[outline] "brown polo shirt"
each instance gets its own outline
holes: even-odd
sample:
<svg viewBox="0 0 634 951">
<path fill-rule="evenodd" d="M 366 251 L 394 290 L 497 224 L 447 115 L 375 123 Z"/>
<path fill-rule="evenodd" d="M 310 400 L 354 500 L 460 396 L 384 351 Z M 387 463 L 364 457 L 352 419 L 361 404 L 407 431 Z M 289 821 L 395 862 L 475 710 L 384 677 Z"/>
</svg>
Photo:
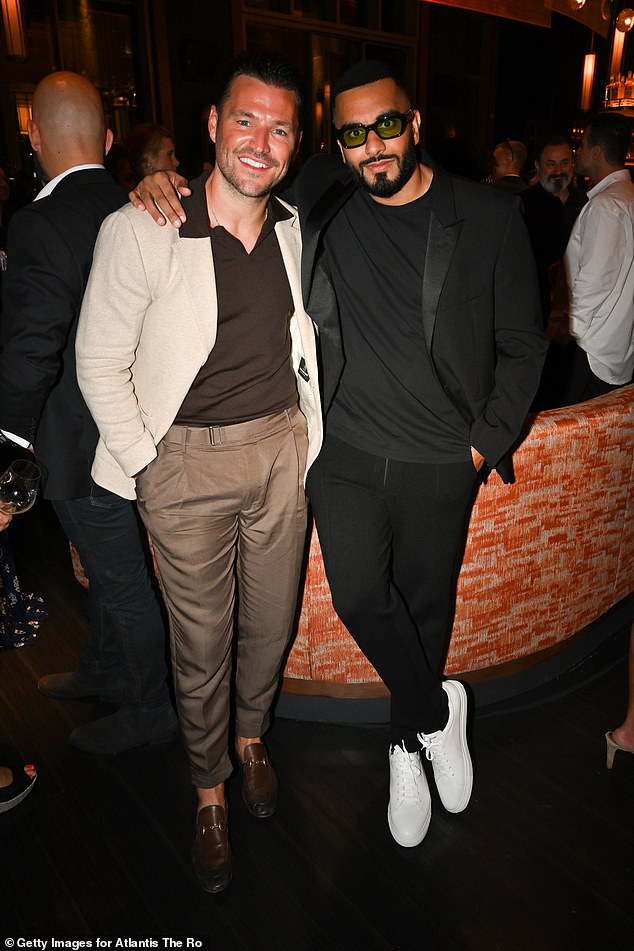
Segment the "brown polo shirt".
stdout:
<svg viewBox="0 0 634 951">
<path fill-rule="evenodd" d="M 254 248 L 247 254 L 243 244 L 221 226 L 211 227 L 208 219 L 205 188 L 208 173 L 191 183 L 192 195 L 182 201 L 188 218 L 180 230 L 180 236 L 211 241 L 216 281 L 218 320 L 217 339 L 209 357 L 196 376 L 175 419 L 176 424 L 195 426 L 228 425 L 258 418 L 284 410 L 297 403 L 296 379 L 291 364 L 290 321 L 294 308 L 291 292 L 275 230 L 275 222 L 292 216 L 273 196 L 269 201 L 266 219 Z"/>
</svg>

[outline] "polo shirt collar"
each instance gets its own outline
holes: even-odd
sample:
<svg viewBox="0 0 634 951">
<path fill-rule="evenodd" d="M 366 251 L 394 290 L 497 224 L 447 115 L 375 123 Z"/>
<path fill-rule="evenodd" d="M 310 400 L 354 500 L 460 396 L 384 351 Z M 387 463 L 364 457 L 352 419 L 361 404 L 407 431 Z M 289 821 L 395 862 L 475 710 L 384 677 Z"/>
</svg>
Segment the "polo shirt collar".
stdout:
<svg viewBox="0 0 634 951">
<path fill-rule="evenodd" d="M 208 218 L 205 185 L 211 173 L 207 171 L 190 183 L 192 195 L 181 199 L 187 216 L 186 220 L 179 230 L 179 236 L 187 238 L 209 237 L 210 227 Z M 267 206 L 267 218 L 273 222 L 273 226 L 280 221 L 290 219 L 293 215 L 275 196 L 271 196 Z"/>
</svg>

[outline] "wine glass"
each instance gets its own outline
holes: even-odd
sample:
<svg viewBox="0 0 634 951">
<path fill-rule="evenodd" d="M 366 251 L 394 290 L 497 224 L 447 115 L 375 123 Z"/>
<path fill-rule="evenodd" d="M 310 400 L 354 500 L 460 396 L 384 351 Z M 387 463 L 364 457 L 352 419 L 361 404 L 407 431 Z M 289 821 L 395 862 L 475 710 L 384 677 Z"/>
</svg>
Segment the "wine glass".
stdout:
<svg viewBox="0 0 634 951">
<path fill-rule="evenodd" d="M 0 511 L 12 515 L 23 513 L 32 507 L 36 498 L 41 472 L 40 468 L 36 463 L 29 460 L 20 459 L 12 462 L 9 467 L 0 477 Z"/>
</svg>

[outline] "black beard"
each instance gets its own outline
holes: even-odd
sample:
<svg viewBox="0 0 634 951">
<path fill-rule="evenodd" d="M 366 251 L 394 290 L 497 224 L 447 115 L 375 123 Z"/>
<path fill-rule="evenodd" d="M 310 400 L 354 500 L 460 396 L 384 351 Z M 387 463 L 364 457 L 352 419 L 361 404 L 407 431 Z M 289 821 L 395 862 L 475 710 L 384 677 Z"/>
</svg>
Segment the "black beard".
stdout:
<svg viewBox="0 0 634 951">
<path fill-rule="evenodd" d="M 372 196 L 382 198 L 389 198 L 394 196 L 405 186 L 412 176 L 418 163 L 416 148 L 411 137 L 410 142 L 401 159 L 396 159 L 398 167 L 398 173 L 394 179 L 389 179 L 386 173 L 379 173 L 370 184 L 363 176 L 363 168 L 373 163 L 367 163 L 356 172 L 362 188 Z"/>
</svg>

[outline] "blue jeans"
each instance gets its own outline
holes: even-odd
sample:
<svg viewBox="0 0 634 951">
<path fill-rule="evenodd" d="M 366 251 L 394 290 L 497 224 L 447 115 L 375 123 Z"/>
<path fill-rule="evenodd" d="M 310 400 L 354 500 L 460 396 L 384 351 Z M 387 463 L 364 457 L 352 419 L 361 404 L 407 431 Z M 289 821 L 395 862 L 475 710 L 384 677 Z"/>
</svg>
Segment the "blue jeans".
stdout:
<svg viewBox="0 0 634 951">
<path fill-rule="evenodd" d="M 71 500 L 53 500 L 52 505 L 67 536 L 76 548 L 89 581 L 90 630 L 87 643 L 80 659 L 79 671 L 122 682 L 123 705 L 145 712 L 160 709 L 171 703 L 167 686 L 166 635 L 159 605 L 149 574 L 142 532 L 133 503 L 114 494 L 100 490 L 102 494 Z"/>
</svg>

